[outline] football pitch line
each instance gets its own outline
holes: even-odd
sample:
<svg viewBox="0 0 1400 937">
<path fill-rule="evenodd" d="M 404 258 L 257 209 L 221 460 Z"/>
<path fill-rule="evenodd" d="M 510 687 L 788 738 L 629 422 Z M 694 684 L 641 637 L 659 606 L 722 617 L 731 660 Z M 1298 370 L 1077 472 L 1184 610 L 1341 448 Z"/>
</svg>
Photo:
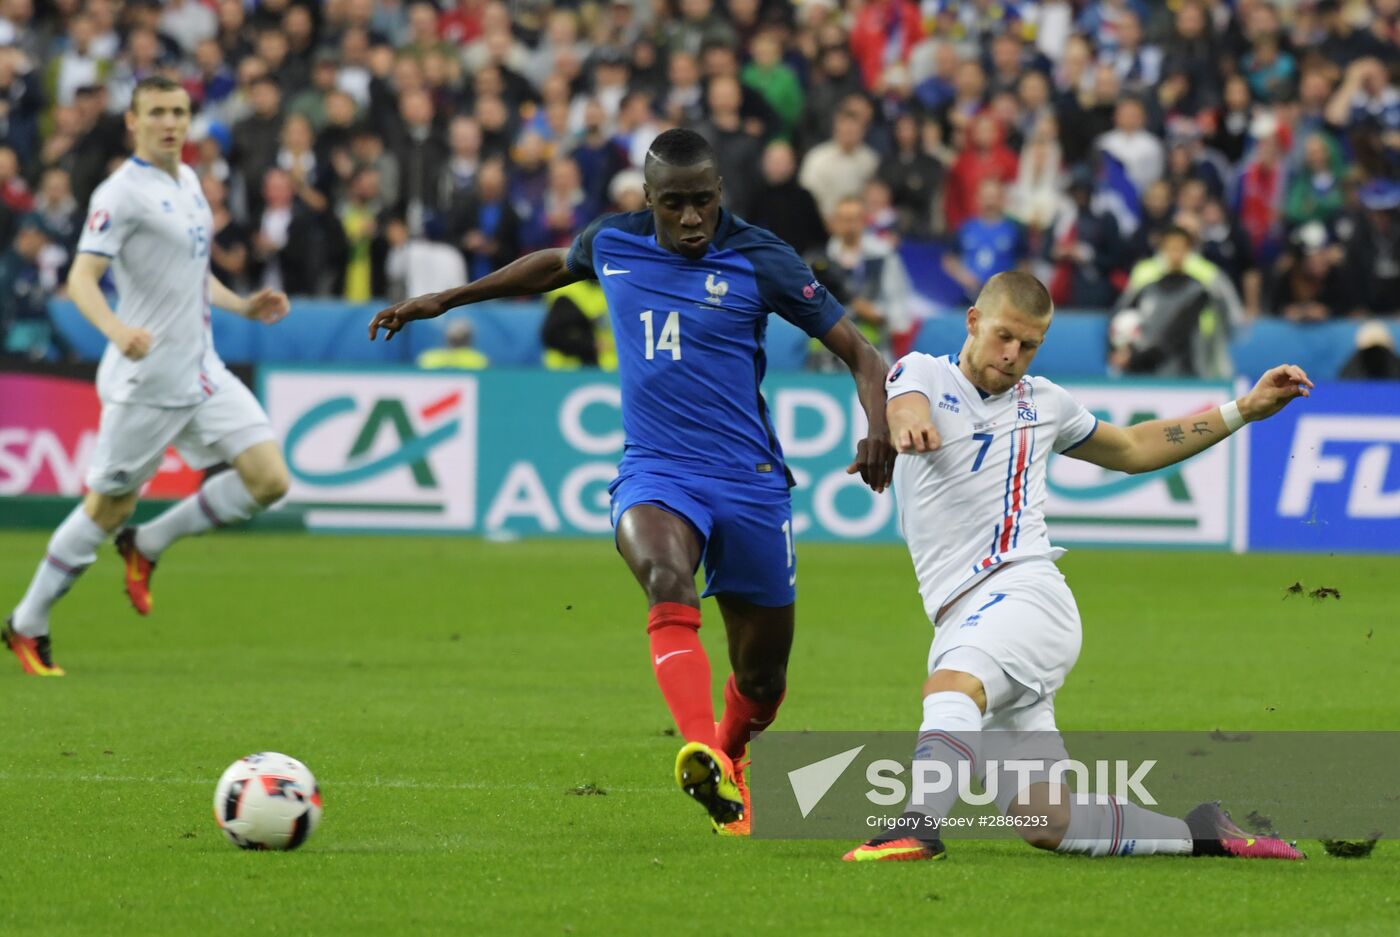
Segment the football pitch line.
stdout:
<svg viewBox="0 0 1400 937">
<path fill-rule="evenodd" d="M 375 779 L 338 781 L 329 786 L 333 789 L 358 789 L 381 788 L 434 791 L 476 791 L 489 790 L 555 792 L 573 795 L 574 789 L 537 784 L 470 782 L 428 782 L 409 779 Z M 155 777 L 127 775 L 66 774 L 58 773 L 13 773 L 0 771 L 0 782 L 87 783 L 114 783 L 181 786 L 209 785 L 214 782 L 207 778 Z M 600 789 L 605 793 L 637 794 L 672 797 L 676 791 L 663 785 L 655 788 L 638 788 L 609 786 Z"/>
</svg>

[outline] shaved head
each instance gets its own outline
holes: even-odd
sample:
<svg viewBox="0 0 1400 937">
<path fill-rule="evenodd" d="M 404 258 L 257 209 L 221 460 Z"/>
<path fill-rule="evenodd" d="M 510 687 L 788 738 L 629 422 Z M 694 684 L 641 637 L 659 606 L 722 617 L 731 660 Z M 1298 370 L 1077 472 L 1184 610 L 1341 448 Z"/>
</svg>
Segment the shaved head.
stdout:
<svg viewBox="0 0 1400 937">
<path fill-rule="evenodd" d="M 984 285 L 976 300 L 976 307 L 985 312 L 991 313 L 1008 307 L 1030 318 L 1038 320 L 1050 317 L 1053 313 L 1053 302 L 1047 289 L 1035 276 L 1017 271 L 1010 271 L 995 275 Z"/>
</svg>

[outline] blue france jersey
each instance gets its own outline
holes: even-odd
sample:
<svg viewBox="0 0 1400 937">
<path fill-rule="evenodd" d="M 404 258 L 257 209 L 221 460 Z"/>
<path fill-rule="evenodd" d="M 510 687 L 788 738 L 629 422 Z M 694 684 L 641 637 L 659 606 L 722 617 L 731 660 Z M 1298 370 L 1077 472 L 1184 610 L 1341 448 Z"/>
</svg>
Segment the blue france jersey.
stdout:
<svg viewBox="0 0 1400 937">
<path fill-rule="evenodd" d="M 706 256 L 693 261 L 658 245 L 651 211 L 603 216 L 588 226 L 575 240 L 566 259 L 571 272 L 598 280 L 606 296 L 619 358 L 625 449 L 619 472 L 678 467 L 703 475 L 787 486 L 782 453 L 759 389 L 766 368 L 764 342 L 768 314 L 773 311 L 815 337 L 824 336 L 843 316 L 843 310 L 789 246 L 770 233 L 723 211 Z"/>
</svg>

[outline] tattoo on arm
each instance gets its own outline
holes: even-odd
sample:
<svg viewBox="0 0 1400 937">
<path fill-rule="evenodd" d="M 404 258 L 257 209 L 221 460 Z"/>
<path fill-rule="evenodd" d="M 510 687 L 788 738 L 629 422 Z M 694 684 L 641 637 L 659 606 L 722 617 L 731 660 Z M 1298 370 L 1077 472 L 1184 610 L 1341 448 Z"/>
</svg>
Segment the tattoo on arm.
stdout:
<svg viewBox="0 0 1400 937">
<path fill-rule="evenodd" d="M 1175 445 L 1180 445 L 1184 443 L 1184 432 L 1180 424 L 1166 427 L 1164 431 L 1166 441 Z"/>
<path fill-rule="evenodd" d="M 1193 424 L 1193 428 L 1192 432 L 1197 435 L 1213 435 L 1213 431 L 1209 427 L 1207 421 L 1198 421 Z"/>
</svg>

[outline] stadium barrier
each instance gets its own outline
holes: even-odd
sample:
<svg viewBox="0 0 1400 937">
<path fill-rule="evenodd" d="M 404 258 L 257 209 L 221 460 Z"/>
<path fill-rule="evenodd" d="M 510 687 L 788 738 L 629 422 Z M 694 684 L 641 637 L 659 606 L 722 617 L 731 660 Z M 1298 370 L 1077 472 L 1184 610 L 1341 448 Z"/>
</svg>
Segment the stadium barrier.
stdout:
<svg viewBox="0 0 1400 937">
<path fill-rule="evenodd" d="M 230 315 L 216 315 L 213 320 L 216 345 L 226 361 L 254 364 L 411 364 L 423 350 L 443 345 L 445 328 L 455 319 L 467 319 L 474 325 L 475 342 L 496 367 L 536 367 L 544 355 L 539 335 L 546 311 L 538 300 L 490 302 L 454 311 L 436 320 L 415 324 L 390 343 L 366 341 L 367 324 L 383 303 L 352 304 L 328 300 L 296 299 L 292 315 L 277 325 L 267 326 Z M 1318 379 L 1335 375 L 1354 349 L 1355 321 L 1303 324 L 1263 319 L 1244 330 L 1232 341 L 1232 352 L 1239 374 L 1256 375 L 1285 360 L 1298 364 Z M 1105 375 L 1108 315 L 1101 312 L 1060 310 L 1051 337 L 1037 357 L 1036 371 L 1059 381 Z M 767 329 L 767 362 L 771 371 L 801 371 L 807 356 L 808 337 L 794 326 L 773 315 Z M 98 360 L 106 341 L 67 300 L 51 302 L 50 313 L 59 331 L 84 360 Z M 924 320 L 914 340 L 914 349 L 940 355 L 959 349 L 966 331 L 962 311 L 946 306 L 947 313 Z M 1391 324 L 1400 345 L 1400 324 Z"/>
<path fill-rule="evenodd" d="M 284 444 L 294 480 L 288 502 L 262 523 L 327 531 L 442 532 L 496 537 L 609 536 L 609 486 L 621 451 L 620 391 L 614 378 L 594 372 L 561 373 L 532 370 L 437 372 L 382 366 L 359 368 L 266 367 L 252 380 Z M 1271 421 L 1253 426 L 1194 460 L 1150 474 L 1126 477 L 1068 458 L 1052 457 L 1047 478 L 1048 512 L 1055 542 L 1205 549 L 1400 552 L 1400 391 L 1400 384 L 1329 384 Z M 805 540 L 891 542 L 898 540 L 893 495 L 873 495 L 845 471 L 865 423 L 848 377 L 800 374 L 773 374 L 764 385 L 772 419 L 799 485 L 794 492 L 794 532 Z M 90 369 L 26 369 L 0 372 L 0 526 L 44 526 L 65 500 L 77 497 L 97 430 L 98 406 Z M 1124 424 L 1216 406 L 1236 393 L 1224 383 L 1102 382 L 1068 383 L 1069 391 L 1102 419 Z M 178 498 L 194 490 L 201 479 L 171 451 L 146 497 Z"/>
</svg>

